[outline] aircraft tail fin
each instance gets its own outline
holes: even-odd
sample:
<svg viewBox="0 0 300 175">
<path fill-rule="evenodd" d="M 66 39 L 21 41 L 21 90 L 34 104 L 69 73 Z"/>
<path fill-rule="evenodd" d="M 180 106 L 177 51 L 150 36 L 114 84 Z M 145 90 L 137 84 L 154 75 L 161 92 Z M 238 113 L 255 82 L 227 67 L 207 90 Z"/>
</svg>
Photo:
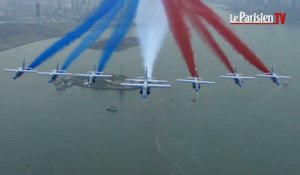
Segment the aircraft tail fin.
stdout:
<svg viewBox="0 0 300 175">
<path fill-rule="evenodd" d="M 59 62 L 57 62 L 56 65 L 56 70 L 59 71 Z"/>
<path fill-rule="evenodd" d="M 271 66 L 271 74 L 275 73 L 274 72 L 274 68 L 275 67 Z"/>
<path fill-rule="evenodd" d="M 24 58 L 22 65 L 22 68 L 25 69 L 25 63 L 26 65 L 25 61 L 26 62 Z"/>
<path fill-rule="evenodd" d="M 237 75 L 238 71 L 238 70 L 236 66 L 234 66 L 234 73 L 236 73 Z"/>
<path fill-rule="evenodd" d="M 145 77 L 148 77 L 148 69 L 149 68 L 145 67 Z"/>
<path fill-rule="evenodd" d="M 94 63 L 93 71 L 96 72 L 96 63 Z"/>
<path fill-rule="evenodd" d="M 195 76 L 198 78 L 199 73 L 198 75 L 198 70 L 199 69 L 195 68 Z"/>
</svg>

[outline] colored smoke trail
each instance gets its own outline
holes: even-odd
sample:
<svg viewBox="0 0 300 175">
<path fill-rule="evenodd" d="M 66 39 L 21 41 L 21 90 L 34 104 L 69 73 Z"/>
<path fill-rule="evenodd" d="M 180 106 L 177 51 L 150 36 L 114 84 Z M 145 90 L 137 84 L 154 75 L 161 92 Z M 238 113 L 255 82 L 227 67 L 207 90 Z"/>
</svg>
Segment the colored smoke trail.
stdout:
<svg viewBox="0 0 300 175">
<path fill-rule="evenodd" d="M 168 23 L 164 9 L 161 0 L 142 0 L 139 5 L 137 13 L 136 21 L 138 34 L 141 45 L 142 54 L 144 59 L 144 66 L 148 68 L 148 73 L 149 77 L 152 77 L 154 63 L 157 58 L 160 49 L 162 45 L 164 39 L 168 31 Z"/>
<path fill-rule="evenodd" d="M 210 33 L 209 31 L 201 19 L 196 16 L 193 15 L 193 11 L 191 11 L 187 9 L 185 9 L 190 21 L 194 27 L 197 31 L 202 37 L 206 42 L 204 43 L 208 44 L 208 45 L 218 57 L 221 61 L 226 67 L 230 73 L 233 73 L 234 71 L 233 67 L 229 60 L 223 51 Z M 184 5 L 183 3 L 182 5 Z"/>
<path fill-rule="evenodd" d="M 134 19 L 137 9 L 139 2 L 139 0 L 127 0 L 127 8 L 124 17 L 118 22 L 120 22 L 117 26 L 113 33 L 112 33 L 111 37 L 108 41 L 104 47 L 104 49 L 101 57 L 100 62 L 98 69 L 99 72 L 102 72 L 106 65 L 106 64 L 111 56 L 112 54 L 122 41 L 128 32 Z"/>
<path fill-rule="evenodd" d="M 29 66 L 30 68 L 34 68 L 38 66 L 59 51 L 70 44 L 85 33 L 99 20 L 111 10 L 114 6 L 118 0 L 104 0 L 99 6 L 96 10 L 97 11 L 86 20 L 78 27 L 72 31 L 68 33 L 62 38 L 57 41 L 37 57 Z"/>
<path fill-rule="evenodd" d="M 219 32 L 220 35 L 231 44 L 234 49 L 246 59 L 249 63 L 253 65 L 258 69 L 263 72 L 266 73 L 270 72 L 266 66 L 260 60 L 255 54 L 255 53 L 250 50 L 247 45 L 240 40 L 230 29 L 226 27 L 221 18 L 211 9 L 207 6 L 201 1 L 197 0 L 188 0 L 184 1 L 190 3 L 190 8 L 192 8 L 199 15 L 204 19 Z"/>
<path fill-rule="evenodd" d="M 90 44 L 97 40 L 109 26 L 113 20 L 114 20 L 118 13 L 123 8 L 125 4 L 125 0 L 119 0 L 115 6 L 102 20 L 98 22 L 98 24 L 94 26 L 92 30 L 90 32 L 82 41 L 71 53 L 67 58 L 64 63 L 61 69 L 64 70 L 66 70 L 83 52 L 84 51 L 90 46 Z"/>
<path fill-rule="evenodd" d="M 187 65 L 189 71 L 192 76 L 198 76 L 196 70 L 193 52 L 190 40 L 190 32 L 183 16 L 183 13 L 181 8 L 177 0 L 163 0 L 164 7 L 165 7 L 169 22 L 169 25 L 175 39 L 181 51 Z"/>
</svg>

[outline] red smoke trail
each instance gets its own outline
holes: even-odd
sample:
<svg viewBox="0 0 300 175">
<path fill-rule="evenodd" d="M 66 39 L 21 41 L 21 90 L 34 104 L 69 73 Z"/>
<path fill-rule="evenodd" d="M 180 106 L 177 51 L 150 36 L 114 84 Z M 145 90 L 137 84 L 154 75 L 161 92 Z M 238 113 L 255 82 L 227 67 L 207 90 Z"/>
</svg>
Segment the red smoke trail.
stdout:
<svg viewBox="0 0 300 175">
<path fill-rule="evenodd" d="M 163 3 L 166 10 L 166 13 L 168 17 L 170 27 L 177 44 L 181 50 L 183 56 L 188 67 L 189 73 L 193 76 L 198 76 L 196 71 L 194 70 L 196 69 L 195 64 L 193 52 L 190 40 L 190 32 L 183 16 L 183 12 L 180 6 L 179 5 L 181 4 L 176 1 L 178 0 L 162 0 Z"/>
<path fill-rule="evenodd" d="M 190 21 L 194 27 L 195 28 L 196 28 L 198 33 L 204 38 L 209 46 L 219 58 L 224 65 L 225 65 L 229 72 L 233 73 L 234 71 L 233 67 L 229 60 L 223 51 L 210 33 L 206 26 L 204 24 L 201 19 L 196 16 L 193 15 L 194 13 L 195 12 L 188 10 L 186 7 L 185 10 L 188 16 Z M 182 5 L 184 5 L 183 3 Z"/>
<path fill-rule="evenodd" d="M 220 33 L 232 46 L 236 51 L 242 55 L 245 59 L 249 61 L 249 63 L 253 65 L 258 69 L 263 72 L 266 73 L 270 72 L 268 69 L 253 52 L 249 49 L 247 45 L 240 40 L 231 30 L 227 28 L 220 17 L 211 9 L 202 2 L 198 0 L 185 0 L 185 2 L 189 3 L 191 9 L 195 10 L 196 13 L 202 17 Z"/>
</svg>

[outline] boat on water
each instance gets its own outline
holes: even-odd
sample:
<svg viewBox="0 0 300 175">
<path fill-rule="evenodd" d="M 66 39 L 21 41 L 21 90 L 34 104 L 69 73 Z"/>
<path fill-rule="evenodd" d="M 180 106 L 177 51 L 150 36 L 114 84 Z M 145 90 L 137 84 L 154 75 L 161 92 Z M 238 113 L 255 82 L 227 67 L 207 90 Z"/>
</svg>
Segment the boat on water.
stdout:
<svg viewBox="0 0 300 175">
<path fill-rule="evenodd" d="M 109 107 L 105 109 L 109 112 L 118 112 L 118 109 L 114 106 L 109 106 Z"/>
</svg>

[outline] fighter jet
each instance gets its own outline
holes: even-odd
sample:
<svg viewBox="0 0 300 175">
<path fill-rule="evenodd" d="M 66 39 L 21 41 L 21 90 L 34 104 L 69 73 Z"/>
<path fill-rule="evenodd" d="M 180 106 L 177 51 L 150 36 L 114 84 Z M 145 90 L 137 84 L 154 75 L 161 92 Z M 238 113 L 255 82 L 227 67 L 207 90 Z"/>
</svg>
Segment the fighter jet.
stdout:
<svg viewBox="0 0 300 175">
<path fill-rule="evenodd" d="M 22 66 L 22 67 L 17 68 L 19 69 L 4 69 L 5 71 L 14 72 L 15 72 L 15 74 L 13 78 L 11 79 L 14 80 L 15 80 L 20 77 L 25 73 L 35 73 L 38 71 L 36 70 L 31 69 L 33 68 L 25 67 L 25 61 L 24 59 Z"/>
<path fill-rule="evenodd" d="M 257 75 L 257 76 L 262 77 L 270 78 L 274 84 L 277 84 L 275 85 L 280 86 L 280 79 L 291 79 L 291 77 L 287 76 L 278 76 L 275 72 L 274 74 L 274 69 L 272 65 L 271 70 L 271 72 L 270 73 L 258 74 Z"/>
<path fill-rule="evenodd" d="M 140 94 L 142 97 L 143 101 L 146 101 L 147 98 L 150 93 L 150 89 L 153 88 L 168 88 L 172 86 L 164 83 L 168 83 L 168 81 L 162 80 L 157 80 L 153 78 L 149 77 L 148 76 L 148 72 L 146 67 L 145 69 L 145 73 L 144 77 L 139 77 L 135 79 L 126 79 L 125 81 L 129 82 L 127 83 L 121 83 L 122 87 L 123 86 L 137 87 L 140 88 Z M 135 83 L 130 83 L 133 82 Z"/>
<path fill-rule="evenodd" d="M 178 82 L 191 83 L 193 87 L 194 90 L 198 93 L 199 93 L 201 88 L 201 84 L 215 84 L 215 82 L 209 81 L 203 81 L 203 78 L 200 78 L 197 76 L 193 77 L 188 77 L 185 79 L 177 79 Z M 197 68 L 195 71 L 197 72 Z"/>
<path fill-rule="evenodd" d="M 59 63 L 57 63 L 56 68 L 55 70 L 51 70 L 50 72 L 38 72 L 38 74 L 44 75 L 48 75 L 50 76 L 48 82 L 50 84 L 56 80 L 59 76 L 70 76 L 73 74 L 71 73 L 66 73 L 66 71 L 64 70 L 59 70 Z"/>
<path fill-rule="evenodd" d="M 255 77 L 247 77 L 242 75 L 244 74 L 240 74 L 237 72 L 237 68 L 235 66 L 234 71 L 234 73 L 230 73 L 227 75 L 223 76 L 219 76 L 220 78 L 233 79 L 235 83 L 236 84 L 241 88 L 242 88 L 244 84 L 243 80 L 246 79 L 255 79 Z"/>
<path fill-rule="evenodd" d="M 96 64 L 94 64 L 94 70 L 91 72 L 87 72 L 87 74 L 75 74 L 75 76 L 80 77 L 87 77 L 88 79 L 88 81 L 87 82 L 89 87 L 91 87 L 93 83 L 95 83 L 97 78 L 108 78 L 113 76 L 111 75 L 106 75 L 102 73 L 104 72 L 97 72 L 96 69 Z"/>
</svg>

